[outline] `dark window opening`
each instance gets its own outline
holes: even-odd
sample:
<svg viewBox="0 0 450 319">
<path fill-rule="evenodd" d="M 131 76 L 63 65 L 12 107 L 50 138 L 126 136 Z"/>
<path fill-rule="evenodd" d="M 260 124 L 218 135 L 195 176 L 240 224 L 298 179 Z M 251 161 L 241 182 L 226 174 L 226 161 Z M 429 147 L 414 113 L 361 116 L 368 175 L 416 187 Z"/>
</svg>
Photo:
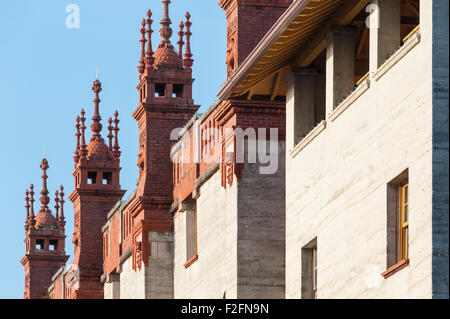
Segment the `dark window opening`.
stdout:
<svg viewBox="0 0 450 319">
<path fill-rule="evenodd" d="M 96 172 L 88 172 L 88 184 L 91 185 L 96 184 L 97 174 Z"/>
<path fill-rule="evenodd" d="M 112 184 L 112 172 L 103 172 L 103 181 L 102 179 L 103 185 L 108 185 Z"/>
<path fill-rule="evenodd" d="M 369 50 L 370 30 L 366 24 L 369 17 L 369 12 L 366 11 L 364 7 L 351 23 L 356 28 L 355 41 L 355 85 L 358 86 L 361 82 L 368 77 L 369 73 Z"/>
<path fill-rule="evenodd" d="M 49 249 L 52 251 L 57 251 L 58 249 L 58 241 L 56 240 L 50 240 L 49 243 Z"/>
<path fill-rule="evenodd" d="M 44 240 L 40 239 L 36 240 L 36 250 L 44 250 Z"/>
<path fill-rule="evenodd" d="M 194 202 L 192 203 L 193 207 L 186 211 L 186 243 L 187 241 L 186 250 L 186 254 L 188 262 L 197 255 L 197 212 L 196 203 Z"/>
<path fill-rule="evenodd" d="M 165 95 L 165 91 L 166 85 L 162 83 L 156 83 L 155 86 L 155 96 L 160 97 L 164 97 Z"/>
<path fill-rule="evenodd" d="M 173 87 L 173 97 L 182 98 L 183 96 L 183 92 L 184 86 L 181 84 L 174 84 Z"/>
<path fill-rule="evenodd" d="M 418 30 L 420 23 L 420 0 L 403 0 L 401 6 L 401 37 L 402 41 L 401 44 L 403 45 L 408 39 L 412 35 Z"/>
<path fill-rule="evenodd" d="M 315 98 L 314 116 L 315 126 L 324 120 L 325 120 L 326 116 L 326 49 L 324 49 L 312 63 L 309 67 L 317 70 L 317 74 L 315 82 L 315 86 L 314 100 Z"/>
<path fill-rule="evenodd" d="M 318 267 L 317 258 L 317 237 L 301 249 L 301 264 L 302 274 L 301 272 L 302 279 L 301 281 L 302 285 L 301 289 L 302 299 L 318 299 L 317 278 L 317 271 Z"/>
</svg>

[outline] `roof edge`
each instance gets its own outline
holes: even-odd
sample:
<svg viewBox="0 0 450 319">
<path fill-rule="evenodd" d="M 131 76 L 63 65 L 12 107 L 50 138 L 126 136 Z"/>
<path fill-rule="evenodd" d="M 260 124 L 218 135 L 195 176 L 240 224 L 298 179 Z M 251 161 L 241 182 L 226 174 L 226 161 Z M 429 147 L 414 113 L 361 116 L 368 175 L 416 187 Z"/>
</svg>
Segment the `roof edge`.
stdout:
<svg viewBox="0 0 450 319">
<path fill-rule="evenodd" d="M 302 10 L 308 5 L 311 0 L 296 0 L 284 13 L 273 26 L 233 74 L 229 80 L 222 86 L 217 96 L 218 96 L 219 100 L 225 100 L 229 98 L 232 92 L 257 62 L 261 55 L 265 53 L 278 39 L 286 29 L 295 19 Z"/>
</svg>

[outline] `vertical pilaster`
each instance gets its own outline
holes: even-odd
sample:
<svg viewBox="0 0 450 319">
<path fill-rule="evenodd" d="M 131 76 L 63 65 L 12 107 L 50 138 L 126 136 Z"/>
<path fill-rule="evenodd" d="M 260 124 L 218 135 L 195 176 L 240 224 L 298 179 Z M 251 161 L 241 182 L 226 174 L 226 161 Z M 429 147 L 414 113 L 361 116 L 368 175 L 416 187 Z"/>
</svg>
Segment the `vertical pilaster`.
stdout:
<svg viewBox="0 0 450 319">
<path fill-rule="evenodd" d="M 370 31 L 370 72 L 373 73 L 400 47 L 401 37 L 401 0 L 371 0 Z"/>
<path fill-rule="evenodd" d="M 356 28 L 352 26 L 333 26 L 327 35 L 326 62 L 326 110 L 327 116 L 350 94 L 355 86 L 354 80 L 355 74 L 355 38 Z"/>
</svg>

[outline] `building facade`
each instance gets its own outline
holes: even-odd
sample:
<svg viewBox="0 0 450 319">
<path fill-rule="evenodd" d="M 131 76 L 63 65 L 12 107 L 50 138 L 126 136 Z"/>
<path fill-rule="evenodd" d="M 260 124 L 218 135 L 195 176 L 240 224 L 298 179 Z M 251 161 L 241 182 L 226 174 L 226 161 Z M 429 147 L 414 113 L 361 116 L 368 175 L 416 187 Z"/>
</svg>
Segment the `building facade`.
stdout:
<svg viewBox="0 0 450 319">
<path fill-rule="evenodd" d="M 56 196 L 56 218 L 49 212 L 44 161 L 42 208 L 35 220 L 47 220 L 35 222 L 33 206 L 33 188 L 26 194 L 27 222 L 27 253 L 22 260 L 26 274 L 25 298 L 38 298 L 48 291 L 50 298 L 160 299 L 343 298 L 448 298 L 448 20 L 448 0 L 387 0 L 220 0 L 227 22 L 227 80 L 220 89 L 217 101 L 202 115 L 192 96 L 191 16 L 188 12 L 179 27 L 175 46 L 169 10 L 170 0 L 162 0 L 164 8 L 158 46 L 152 46 L 153 23 L 151 10 L 142 21 L 137 89 L 140 102 L 133 114 L 138 126 L 140 148 L 137 163 L 140 177 L 135 192 L 126 199 L 120 184 L 120 149 L 118 141 L 118 112 L 109 121 L 108 146 L 101 136 L 100 93 L 102 89 L 98 78 L 94 83 L 94 111 L 91 140 L 85 144 L 85 110 L 76 122 L 75 189 L 69 197 L 75 210 L 74 263 L 65 269 L 63 193 Z M 45 243 L 57 240 L 57 248 L 50 252 Z M 43 249 L 34 249 L 43 241 Z"/>
</svg>

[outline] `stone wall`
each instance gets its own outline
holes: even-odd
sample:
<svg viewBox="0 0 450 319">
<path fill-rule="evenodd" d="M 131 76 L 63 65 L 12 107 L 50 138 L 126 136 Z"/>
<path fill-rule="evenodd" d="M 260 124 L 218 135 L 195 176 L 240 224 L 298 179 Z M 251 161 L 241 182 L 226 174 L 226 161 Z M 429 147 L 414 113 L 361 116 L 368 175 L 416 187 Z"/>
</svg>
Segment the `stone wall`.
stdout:
<svg viewBox="0 0 450 319">
<path fill-rule="evenodd" d="M 448 212 L 448 179 L 443 183 L 442 193 L 432 192 L 436 185 L 432 176 L 443 173 L 433 162 L 441 157 L 433 148 L 433 138 L 441 134 L 439 122 L 448 122 L 448 90 L 446 100 L 447 108 L 441 108 L 442 115 L 434 112 L 431 70 L 431 2 L 421 1 L 421 13 L 420 42 L 400 59 L 381 77 L 370 76 L 370 88 L 333 120 L 328 120 L 325 129 L 294 156 L 287 154 L 286 285 L 286 298 L 301 298 L 301 249 L 317 237 L 318 261 L 318 298 L 431 298 L 434 290 L 442 296 L 442 276 L 447 276 L 447 296 L 448 292 L 448 270 L 438 278 L 432 278 L 444 268 L 432 270 L 436 263 L 448 263 L 448 235 L 443 257 L 432 257 L 432 250 L 438 240 L 442 245 L 446 235 L 438 237 L 433 225 Z M 387 184 L 405 170 L 409 169 L 410 200 L 409 249 L 410 265 L 385 280 L 380 274 L 387 269 Z M 434 198 L 441 196 L 446 189 L 447 198 L 441 197 L 442 202 L 447 201 L 447 209 L 441 209 L 433 204 Z M 448 152 L 448 133 L 445 144 Z M 436 129 L 433 135 L 433 125 Z"/>
</svg>

